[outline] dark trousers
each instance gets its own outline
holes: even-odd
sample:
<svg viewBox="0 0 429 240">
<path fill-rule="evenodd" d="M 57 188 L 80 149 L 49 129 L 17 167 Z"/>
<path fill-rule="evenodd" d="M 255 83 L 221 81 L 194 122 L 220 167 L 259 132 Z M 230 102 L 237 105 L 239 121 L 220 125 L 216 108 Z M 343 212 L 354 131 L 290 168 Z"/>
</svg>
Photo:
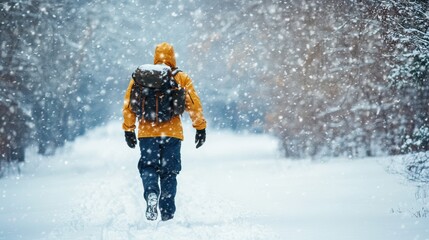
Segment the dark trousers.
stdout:
<svg viewBox="0 0 429 240">
<path fill-rule="evenodd" d="M 144 190 L 144 197 L 147 201 L 148 194 L 155 193 L 159 198 L 159 207 L 162 216 L 173 216 L 176 210 L 175 203 L 175 199 L 177 187 L 177 182 L 176 177 L 179 173 L 181 169 L 181 158 L 180 154 L 181 144 L 181 140 L 176 138 L 164 137 L 157 137 L 153 138 L 139 138 L 139 144 L 141 153 L 141 157 L 138 164 L 138 168 L 142 179 Z"/>
</svg>

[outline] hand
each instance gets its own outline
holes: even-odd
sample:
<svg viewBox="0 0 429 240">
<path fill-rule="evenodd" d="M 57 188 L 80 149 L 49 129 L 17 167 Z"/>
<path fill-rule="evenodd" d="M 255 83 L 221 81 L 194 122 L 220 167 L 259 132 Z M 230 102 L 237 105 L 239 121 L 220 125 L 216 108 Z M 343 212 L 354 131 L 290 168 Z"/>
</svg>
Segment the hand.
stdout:
<svg viewBox="0 0 429 240">
<path fill-rule="evenodd" d="M 125 137 L 127 145 L 131 148 L 135 148 L 135 147 L 137 143 L 137 141 L 136 136 L 134 132 L 126 131 L 125 132 Z"/>
<path fill-rule="evenodd" d="M 206 140 L 206 133 L 205 129 L 201 129 L 203 130 L 198 130 L 196 131 L 195 142 L 197 144 L 196 147 L 197 148 L 201 147 L 205 142 Z"/>
</svg>

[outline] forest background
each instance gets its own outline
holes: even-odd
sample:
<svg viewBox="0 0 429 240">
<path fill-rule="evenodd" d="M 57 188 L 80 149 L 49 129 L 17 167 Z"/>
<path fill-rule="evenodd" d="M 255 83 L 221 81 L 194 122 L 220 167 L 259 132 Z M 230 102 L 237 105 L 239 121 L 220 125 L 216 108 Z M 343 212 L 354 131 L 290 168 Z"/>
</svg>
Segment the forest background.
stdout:
<svg viewBox="0 0 429 240">
<path fill-rule="evenodd" d="M 216 1 L 194 0 L 141 1 L 131 0 L 54 1 L 44 0 L 14 0 L 0 2 L 0 168 L 4 171 L 11 163 L 24 161 L 26 149 L 33 147 L 42 155 L 53 155 L 56 149 L 93 128 L 121 118 L 123 95 L 132 71 L 139 65 L 152 62 L 155 44 L 164 41 L 172 43 L 177 51 L 178 66 L 192 76 L 204 105 L 204 109 L 211 129 L 229 128 L 235 131 L 263 132 L 278 136 L 285 157 L 300 159 L 309 157 L 316 159 L 333 156 L 361 157 L 393 155 L 429 151 L 429 2 L 422 0 L 409 1 L 395 0 L 286 0 Z M 410 162 L 410 170 L 429 182 L 427 154 L 420 154 Z"/>
</svg>

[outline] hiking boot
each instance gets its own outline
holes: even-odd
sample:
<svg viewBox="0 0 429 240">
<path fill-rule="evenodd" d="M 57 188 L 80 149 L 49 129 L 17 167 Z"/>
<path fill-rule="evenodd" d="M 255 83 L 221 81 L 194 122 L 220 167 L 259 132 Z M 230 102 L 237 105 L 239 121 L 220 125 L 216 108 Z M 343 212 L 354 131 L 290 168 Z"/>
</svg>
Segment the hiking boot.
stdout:
<svg viewBox="0 0 429 240">
<path fill-rule="evenodd" d="M 163 214 L 161 217 L 162 222 L 163 221 L 167 221 L 173 219 L 174 215 L 167 214 Z"/>
<path fill-rule="evenodd" d="M 157 210 L 158 198 L 156 194 L 154 193 L 150 193 L 147 198 L 147 203 L 146 216 L 147 220 L 153 221 L 157 219 L 158 214 Z"/>
</svg>

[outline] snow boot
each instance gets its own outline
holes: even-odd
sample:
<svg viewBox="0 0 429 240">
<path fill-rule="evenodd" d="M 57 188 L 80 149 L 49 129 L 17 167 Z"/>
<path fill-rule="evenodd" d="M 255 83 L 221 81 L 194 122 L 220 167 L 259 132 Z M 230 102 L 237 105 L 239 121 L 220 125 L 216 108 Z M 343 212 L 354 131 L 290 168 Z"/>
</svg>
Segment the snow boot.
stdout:
<svg viewBox="0 0 429 240">
<path fill-rule="evenodd" d="M 148 196 L 147 200 L 147 204 L 146 215 L 147 220 L 153 221 L 157 219 L 158 213 L 157 208 L 158 202 L 158 198 L 156 194 L 154 193 L 150 193 Z"/>
<path fill-rule="evenodd" d="M 167 221 L 173 219 L 174 215 L 166 214 L 162 214 L 161 218 L 163 222 L 164 221 Z"/>
</svg>

